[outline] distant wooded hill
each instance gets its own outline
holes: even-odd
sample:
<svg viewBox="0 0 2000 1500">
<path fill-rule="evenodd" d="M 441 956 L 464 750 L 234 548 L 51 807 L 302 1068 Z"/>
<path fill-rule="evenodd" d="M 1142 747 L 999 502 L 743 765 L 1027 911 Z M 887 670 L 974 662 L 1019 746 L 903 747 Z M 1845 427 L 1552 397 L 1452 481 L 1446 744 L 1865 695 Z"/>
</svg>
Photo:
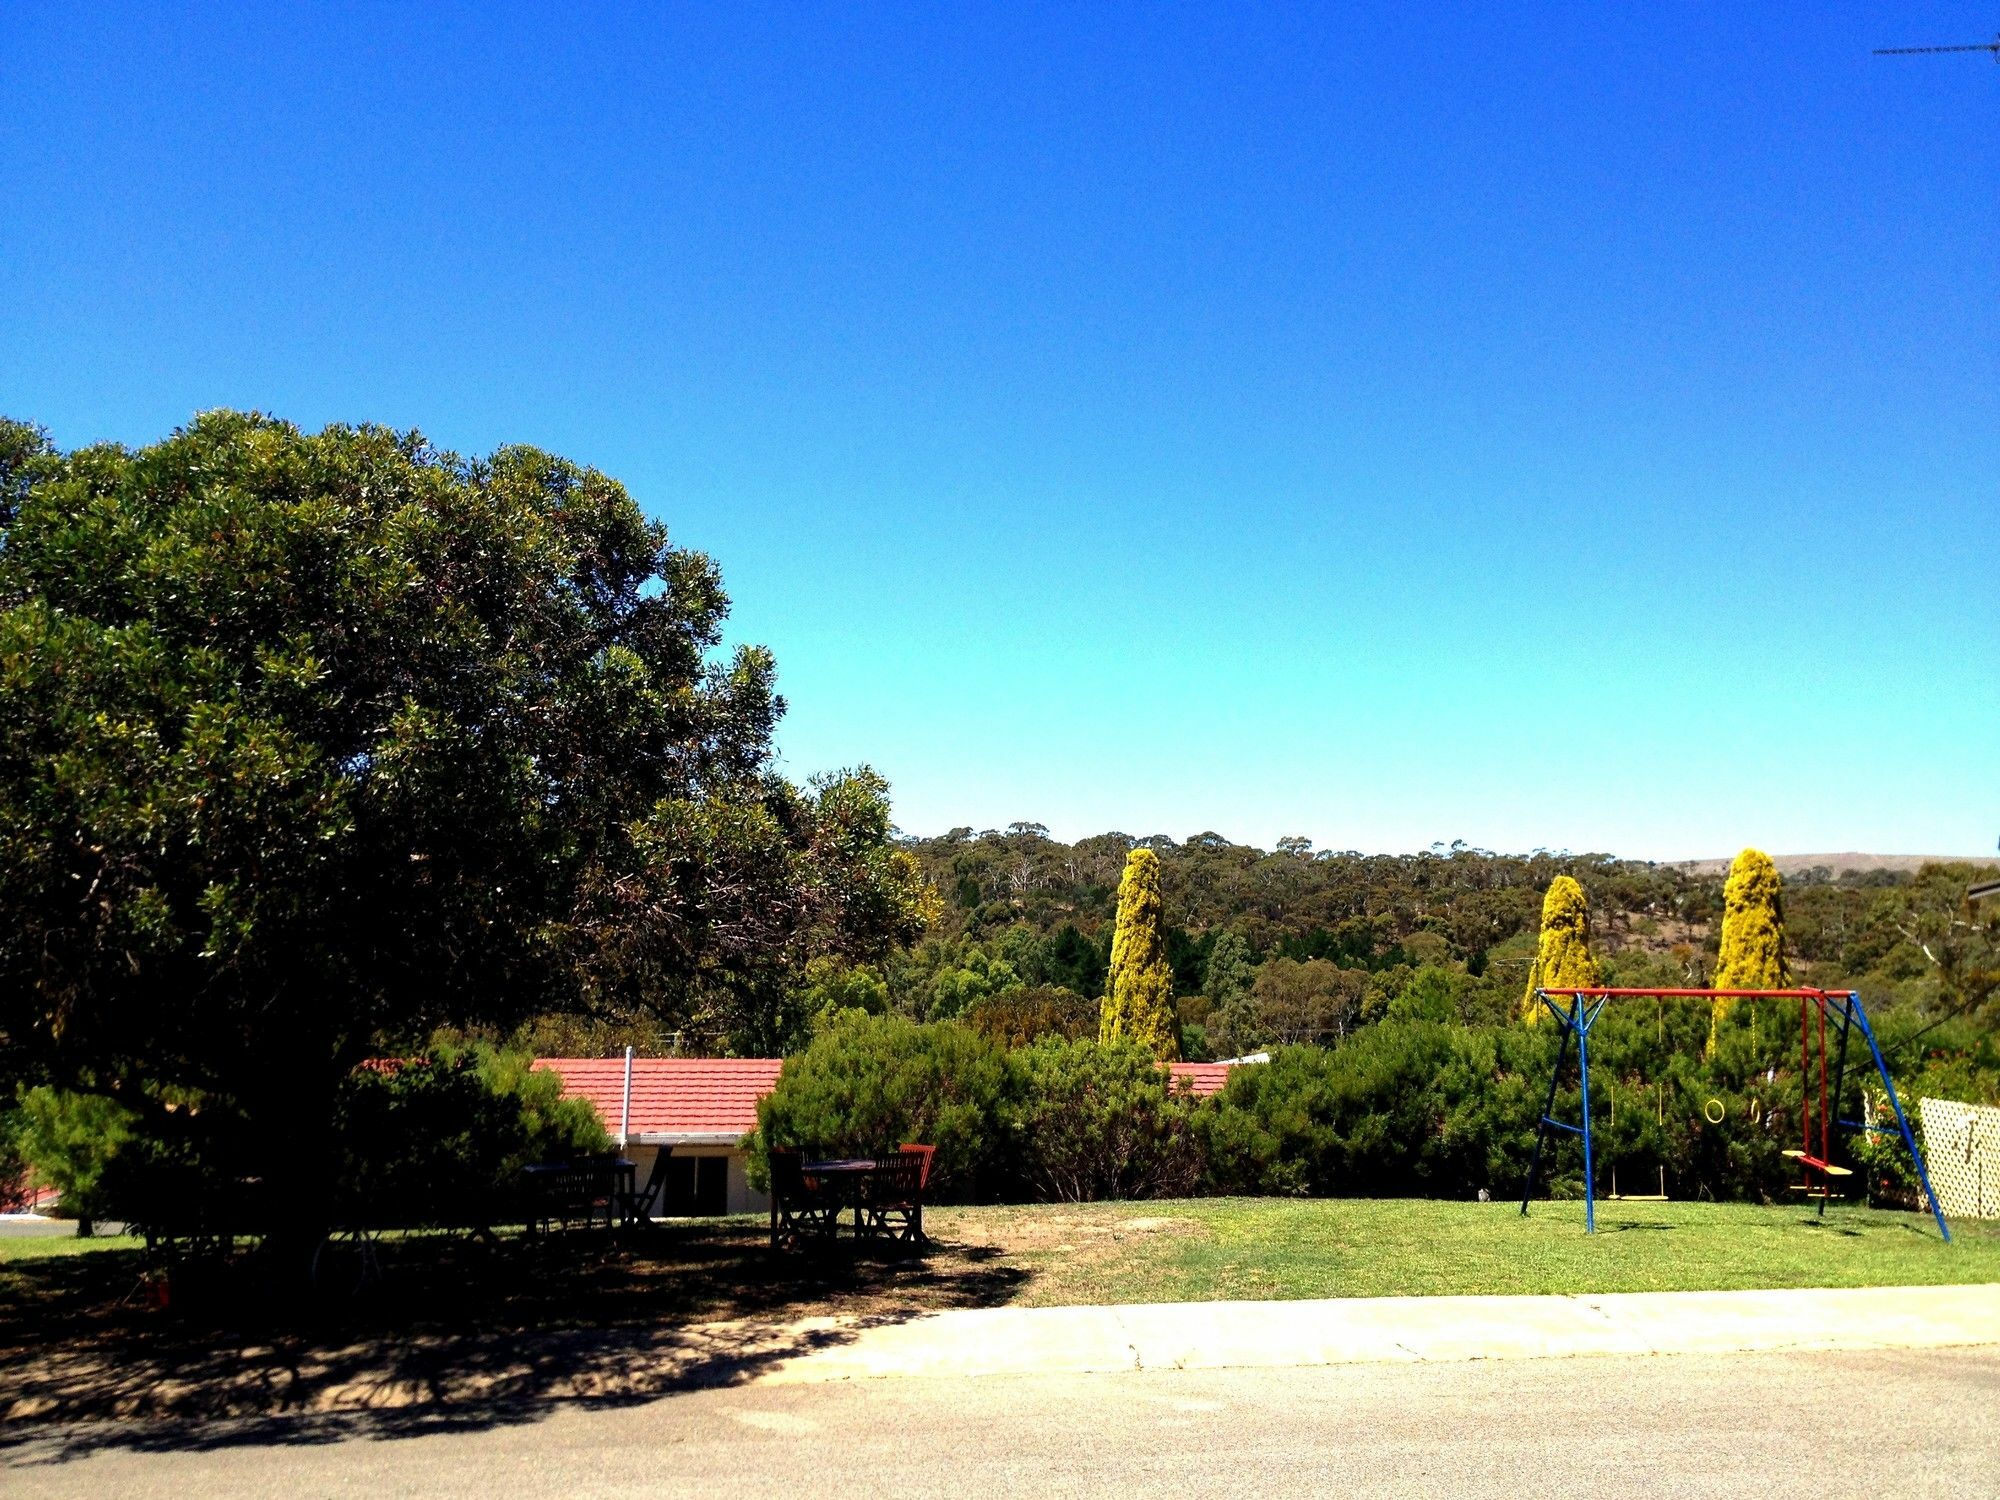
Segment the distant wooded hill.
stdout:
<svg viewBox="0 0 2000 1500">
<path fill-rule="evenodd" d="M 817 958 L 782 1000 L 768 1031 L 800 1045 L 818 1016 L 849 1009 L 888 1010 L 920 1020 L 963 1018 L 1011 1042 L 1049 1033 L 1093 1037 L 1108 964 L 1118 882 L 1128 854 L 1141 843 L 1159 853 L 1174 995 L 1191 1055 L 1226 1056 L 1285 1041 L 1332 1041 L 1384 1015 L 1432 1016 L 1483 1025 L 1517 1014 L 1535 948 L 1543 896 L 1557 874 L 1577 877 L 1589 899 L 1594 943 L 1613 985 L 1702 985 L 1712 971 L 1726 870 L 1723 860 L 1662 864 L 1595 854 L 1498 854 L 1457 844 L 1407 856 L 1318 851 L 1299 838 L 1268 851 L 1207 833 L 1182 841 L 1107 833 L 1069 843 L 1028 823 L 902 841 L 941 898 L 939 919 L 919 942 L 869 965 Z M 1864 988 L 1872 1008 L 1906 1013 L 1905 1031 L 1947 1012 L 1977 1023 L 1994 983 L 1996 924 L 1965 912 L 1968 885 L 2000 874 L 1994 865 L 1903 856 L 1807 855 L 1782 859 L 1787 952 L 1799 983 Z M 592 1052 L 629 1041 L 652 1049 L 669 1041 L 637 1030 L 571 1030 L 531 1038 L 542 1051 Z M 683 1041 L 700 1050 L 748 1044 L 695 1029 Z"/>
<path fill-rule="evenodd" d="M 1793 877 L 1821 869 L 1835 876 L 1848 872 L 1893 871 L 1913 874 L 1926 865 L 1962 862 L 1949 855 L 1892 855 L 1845 852 L 1840 853 L 1788 854 L 1774 855 L 1773 860 L 1782 876 Z M 1733 856 L 1673 862 L 1670 867 L 1699 875 L 1725 874 Z"/>
<path fill-rule="evenodd" d="M 1026 823 L 979 833 L 966 829 L 906 843 L 944 899 L 944 917 L 908 962 L 889 965 L 891 996 L 911 995 L 923 1013 L 925 974 L 978 966 L 980 952 L 1005 959 L 1024 980 L 1094 995 L 1106 962 L 1118 877 L 1130 850 L 1141 843 L 1158 851 L 1177 996 L 1215 996 L 1222 987 L 1211 960 L 1225 939 L 1247 951 L 1231 958 L 1240 986 L 1274 961 L 1325 964 L 1370 975 L 1391 994 L 1426 967 L 1455 973 L 1461 1015 L 1504 1015 L 1517 1001 L 1534 948 L 1543 894 L 1557 874 L 1574 875 L 1589 894 L 1594 940 L 1614 984 L 1701 984 L 1712 967 L 1727 861 L 1653 863 L 1597 854 L 1499 854 L 1456 844 L 1409 856 L 1316 851 L 1303 839 L 1282 840 L 1275 851 L 1240 845 L 1211 832 L 1183 841 L 1108 833 L 1067 844 Z M 1788 956 L 1801 983 L 1864 984 L 1876 995 L 1926 1005 L 1938 996 L 1946 950 L 1928 936 L 1962 907 L 1968 884 L 1996 872 L 1994 866 L 1910 856 L 1804 855 L 1782 859 Z"/>
</svg>

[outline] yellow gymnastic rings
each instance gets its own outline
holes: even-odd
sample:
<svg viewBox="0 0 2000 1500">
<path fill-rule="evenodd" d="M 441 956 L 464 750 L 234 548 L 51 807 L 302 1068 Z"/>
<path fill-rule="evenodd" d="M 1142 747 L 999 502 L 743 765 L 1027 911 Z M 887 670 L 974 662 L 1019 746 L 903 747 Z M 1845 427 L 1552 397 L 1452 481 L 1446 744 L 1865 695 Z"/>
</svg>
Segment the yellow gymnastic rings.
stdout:
<svg viewBox="0 0 2000 1500">
<path fill-rule="evenodd" d="M 1704 1106 L 1703 1110 L 1704 1118 L 1711 1124 L 1721 1124 L 1725 1117 L 1726 1112 L 1721 1100 L 1712 1097 Z"/>
</svg>

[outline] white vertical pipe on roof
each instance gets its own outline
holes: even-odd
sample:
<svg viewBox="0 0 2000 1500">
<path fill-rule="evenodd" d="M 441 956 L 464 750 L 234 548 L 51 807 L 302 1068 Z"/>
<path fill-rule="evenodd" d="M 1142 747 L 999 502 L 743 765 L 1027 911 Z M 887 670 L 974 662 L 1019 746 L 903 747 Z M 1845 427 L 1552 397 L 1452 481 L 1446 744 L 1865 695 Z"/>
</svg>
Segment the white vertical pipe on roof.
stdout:
<svg viewBox="0 0 2000 1500">
<path fill-rule="evenodd" d="M 629 1045 L 625 1048 L 619 1145 L 622 1150 L 628 1143 L 634 1050 L 633 1046 Z"/>
</svg>

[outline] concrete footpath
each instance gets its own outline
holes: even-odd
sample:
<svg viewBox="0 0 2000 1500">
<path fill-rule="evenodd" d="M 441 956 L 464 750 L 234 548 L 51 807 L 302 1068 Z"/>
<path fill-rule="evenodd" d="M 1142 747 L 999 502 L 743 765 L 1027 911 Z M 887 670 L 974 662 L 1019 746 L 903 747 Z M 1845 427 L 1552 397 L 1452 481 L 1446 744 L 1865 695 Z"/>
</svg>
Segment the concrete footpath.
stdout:
<svg viewBox="0 0 2000 1500">
<path fill-rule="evenodd" d="M 2000 1284 L 1958 1286 L 1498 1297 L 1430 1297 L 954 1310 L 889 1324 L 845 1329 L 824 1347 L 777 1363 L 755 1377 L 759 1383 L 804 1383 L 871 1378 L 1076 1374 L 1108 1371 L 1282 1367 L 1619 1355 L 1907 1349 L 2000 1343 Z"/>
</svg>

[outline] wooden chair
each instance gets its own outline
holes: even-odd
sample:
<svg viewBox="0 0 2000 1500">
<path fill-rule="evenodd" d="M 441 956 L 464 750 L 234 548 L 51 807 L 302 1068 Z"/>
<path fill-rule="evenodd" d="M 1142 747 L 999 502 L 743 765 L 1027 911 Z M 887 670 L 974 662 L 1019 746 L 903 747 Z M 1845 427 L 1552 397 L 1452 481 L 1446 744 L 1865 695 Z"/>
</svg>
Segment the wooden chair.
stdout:
<svg viewBox="0 0 2000 1500">
<path fill-rule="evenodd" d="M 601 1220 L 607 1229 L 615 1226 L 619 1209 L 617 1157 L 613 1156 L 584 1156 L 563 1162 L 542 1164 L 526 1169 L 528 1196 L 527 1231 L 535 1233 L 579 1223 L 587 1227 Z"/>
<path fill-rule="evenodd" d="M 921 1146 L 905 1146 L 892 1158 L 883 1160 L 868 1178 L 863 1210 L 870 1235 L 915 1244 L 926 1242 L 922 1224 L 923 1199 L 934 1148 Z"/>
<path fill-rule="evenodd" d="M 650 1228 L 672 1168 L 673 1150 L 671 1146 L 662 1145 L 658 1148 L 645 1182 L 633 1195 L 626 1208 L 625 1222 L 636 1227 Z"/>
<path fill-rule="evenodd" d="M 918 1155 L 922 1163 L 921 1178 L 919 1185 L 920 1191 L 927 1190 L 934 1162 L 936 1146 L 904 1142 L 899 1149 L 901 1153 Z"/>
<path fill-rule="evenodd" d="M 842 1204 L 837 1196 L 806 1176 L 801 1153 L 796 1150 L 774 1149 L 769 1152 L 771 1188 L 770 1233 L 773 1248 L 796 1248 L 810 1240 L 831 1240 L 835 1235 Z"/>
</svg>

